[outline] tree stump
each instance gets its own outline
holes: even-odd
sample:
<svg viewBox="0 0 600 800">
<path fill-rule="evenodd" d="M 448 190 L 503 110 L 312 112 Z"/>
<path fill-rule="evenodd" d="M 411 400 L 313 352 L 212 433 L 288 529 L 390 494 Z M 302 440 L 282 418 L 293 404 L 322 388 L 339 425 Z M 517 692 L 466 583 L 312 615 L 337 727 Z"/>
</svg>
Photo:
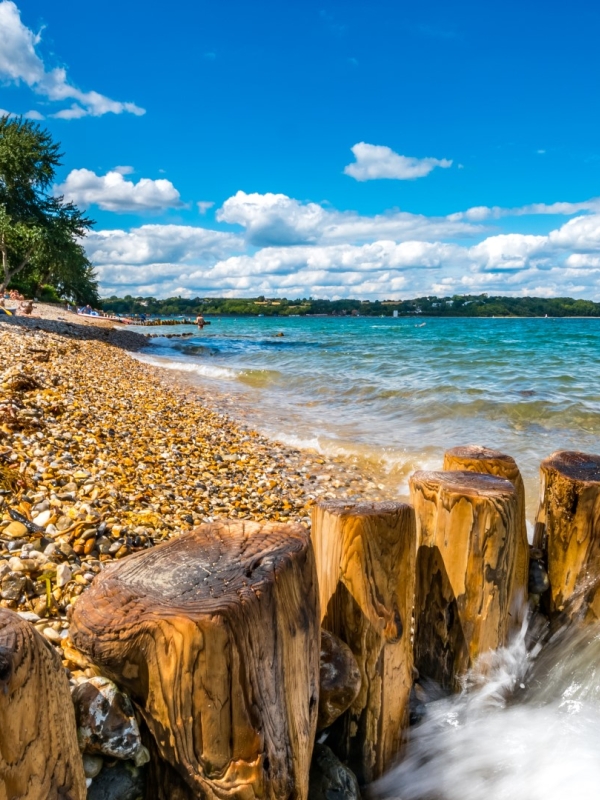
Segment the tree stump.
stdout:
<svg viewBox="0 0 600 800">
<path fill-rule="evenodd" d="M 411 493 L 415 508 L 418 540 L 416 601 L 415 606 L 415 661 L 420 674 L 436 681 L 446 688 L 456 688 L 457 680 L 480 654 L 506 643 L 509 626 L 510 594 L 515 572 L 518 540 L 516 491 L 509 481 L 494 476 L 463 471 L 448 472 L 416 472 L 410 479 Z"/>
<path fill-rule="evenodd" d="M 581 610 L 591 619 L 600 619 L 600 593 L 599 589 L 600 569 L 600 456 L 568 451 L 557 451 L 541 463 L 541 502 L 536 524 L 535 545 L 546 553 L 550 587 L 549 610 L 551 614 L 567 611 L 574 614 Z"/>
<path fill-rule="evenodd" d="M 300 525 L 227 521 L 201 526 L 191 533 L 122 560 L 101 574 L 79 601 L 72 614 L 71 635 L 75 645 L 119 685 L 125 688 L 138 706 L 166 767 L 157 780 L 165 797 L 169 797 L 169 776 L 173 776 L 173 795 L 180 798 L 183 785 L 189 790 L 189 797 L 285 800 L 305 800 L 318 710 L 319 656 L 320 631 L 317 582 L 310 537 Z"/>
<path fill-rule="evenodd" d="M 86 796 L 86 785 L 81 754 L 78 745 L 74 709 L 71 701 L 69 684 L 58 653 L 31 625 L 14 612 L 0 608 L 0 800 L 83 800 Z"/>
<path fill-rule="evenodd" d="M 361 784 L 371 782 L 393 763 L 402 743 L 402 732 L 407 723 L 413 664 L 411 633 L 415 578 L 416 532 L 413 509 L 404 503 L 388 503 L 349 505 L 337 502 L 319 503 L 314 509 L 312 534 L 319 581 L 323 627 L 341 638 L 353 650 L 361 675 L 360 691 L 349 709 L 332 725 L 328 743 L 341 759 L 352 766 Z"/>
<path fill-rule="evenodd" d="M 493 475 L 510 481 L 514 487 L 517 497 L 517 547 L 514 580 L 509 605 L 514 626 L 517 627 L 523 619 L 527 592 L 529 569 L 529 547 L 526 523 L 524 484 L 518 466 L 512 457 L 501 452 L 480 446 L 473 445 L 453 448 L 445 453 L 443 467 L 444 471 L 467 471 Z"/>
</svg>

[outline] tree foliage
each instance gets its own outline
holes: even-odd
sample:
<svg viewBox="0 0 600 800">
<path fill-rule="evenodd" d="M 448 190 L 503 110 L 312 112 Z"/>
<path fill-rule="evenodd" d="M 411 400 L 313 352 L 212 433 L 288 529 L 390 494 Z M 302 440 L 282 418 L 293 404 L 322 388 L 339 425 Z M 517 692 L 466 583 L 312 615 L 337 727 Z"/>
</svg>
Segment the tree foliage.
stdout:
<svg viewBox="0 0 600 800">
<path fill-rule="evenodd" d="M 43 285 L 49 284 L 55 287 L 59 294 L 77 302 L 98 302 L 98 287 L 93 270 L 81 242 L 93 222 L 73 204 L 52 193 L 54 178 L 62 157 L 58 143 L 53 142 L 51 135 L 32 121 L 2 116 L 0 120 L 0 252 L 2 259 L 2 272 L 0 276 L 0 294 L 4 292 L 11 282 L 33 288 L 33 292 Z"/>
<path fill-rule="evenodd" d="M 292 300 L 260 296 L 255 298 L 176 298 L 158 299 L 151 297 L 113 296 L 102 301 L 104 309 L 114 313 L 131 315 L 138 314 L 169 316 L 194 316 L 198 314 L 240 316 L 302 316 L 307 315 L 358 316 L 392 316 L 395 310 L 399 316 L 488 317 L 544 317 L 583 316 L 600 317 L 600 304 L 589 300 L 565 298 L 508 297 L 493 296 L 484 295 L 456 295 L 449 297 L 432 296 L 403 300 L 368 301 L 349 298 L 334 301 L 322 299 L 307 298 Z"/>
</svg>

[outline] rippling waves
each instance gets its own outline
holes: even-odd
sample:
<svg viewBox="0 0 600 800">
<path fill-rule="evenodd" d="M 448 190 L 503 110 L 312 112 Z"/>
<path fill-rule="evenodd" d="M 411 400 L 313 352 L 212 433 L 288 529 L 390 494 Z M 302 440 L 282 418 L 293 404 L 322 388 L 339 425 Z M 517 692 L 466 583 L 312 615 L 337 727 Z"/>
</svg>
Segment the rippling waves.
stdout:
<svg viewBox="0 0 600 800">
<path fill-rule="evenodd" d="M 445 449 L 459 444 L 478 443 L 502 449 L 515 457 L 525 477 L 530 518 L 537 498 L 537 476 L 540 459 L 559 448 L 597 451 L 600 428 L 600 319 L 428 319 L 421 328 L 414 319 L 254 318 L 213 320 L 212 326 L 186 340 L 156 339 L 150 351 L 153 362 L 181 370 L 221 395 L 228 395 L 254 426 L 274 437 L 368 461 L 392 494 L 406 494 L 406 477 L 414 468 L 439 466 Z M 193 330 L 170 328 L 173 333 Z"/>
</svg>

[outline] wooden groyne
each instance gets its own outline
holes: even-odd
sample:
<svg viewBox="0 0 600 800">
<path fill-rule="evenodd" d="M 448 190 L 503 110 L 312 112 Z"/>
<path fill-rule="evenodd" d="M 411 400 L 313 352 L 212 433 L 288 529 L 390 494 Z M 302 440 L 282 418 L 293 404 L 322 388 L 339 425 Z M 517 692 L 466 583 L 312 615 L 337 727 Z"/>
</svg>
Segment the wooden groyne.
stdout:
<svg viewBox="0 0 600 800">
<path fill-rule="evenodd" d="M 298 524 L 220 520 L 124 559 L 97 576 L 77 601 L 70 616 L 71 648 L 98 673 L 110 679 L 135 703 L 146 746 L 135 744 L 140 763 L 148 756 L 146 798 L 277 800 L 323 800 L 319 786 L 344 785 L 344 797 L 358 798 L 357 781 L 364 786 L 380 776 L 400 758 L 410 719 L 410 698 L 421 682 L 433 680 L 446 691 L 457 691 L 461 676 L 485 653 L 506 645 L 527 604 L 550 619 L 567 616 L 582 622 L 598 619 L 600 562 L 600 456 L 560 451 L 541 463 L 541 498 L 532 550 L 525 539 L 523 483 L 515 462 L 505 454 L 472 446 L 447 452 L 442 472 L 416 472 L 410 480 L 412 504 L 321 502 L 314 507 L 311 534 Z M 75 726 L 71 715 L 53 716 L 53 697 L 61 701 L 67 687 L 55 660 L 38 655 L 39 641 L 27 633 L 27 623 L 6 609 L 0 621 L 0 720 L 41 707 L 48 709 L 48 735 L 38 735 L 34 759 L 28 739 L 0 731 L 0 778 L 12 789 L 11 764 L 20 764 L 44 786 L 53 781 L 74 797 L 83 797 Z M 34 800 L 43 796 L 36 790 L 16 795 Z M 24 678 L 26 659 L 37 665 Z M 326 731 L 327 747 L 314 743 Z M 51 789 L 43 797 L 62 797 Z"/>
</svg>

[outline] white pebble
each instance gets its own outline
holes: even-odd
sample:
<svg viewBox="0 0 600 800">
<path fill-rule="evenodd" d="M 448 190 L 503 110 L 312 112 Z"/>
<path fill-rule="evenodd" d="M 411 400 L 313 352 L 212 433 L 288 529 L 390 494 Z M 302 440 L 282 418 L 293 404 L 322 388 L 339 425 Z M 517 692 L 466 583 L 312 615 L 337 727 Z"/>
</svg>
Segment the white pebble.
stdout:
<svg viewBox="0 0 600 800">
<path fill-rule="evenodd" d="M 48 509 L 43 511 L 39 514 L 33 518 L 33 522 L 40 527 L 44 527 L 49 521 L 52 515 L 52 510 Z"/>
<path fill-rule="evenodd" d="M 61 641 L 60 634 L 52 628 L 46 627 L 43 631 L 44 636 L 51 641 L 57 643 Z"/>
<path fill-rule="evenodd" d="M 70 568 L 66 562 L 57 566 L 57 572 L 56 570 L 57 580 L 57 586 L 62 587 L 66 585 L 72 578 L 72 573 Z"/>
<path fill-rule="evenodd" d="M 25 611 L 17 611 L 18 615 L 22 618 L 29 622 L 34 623 L 40 621 L 40 617 L 33 612 Z"/>
</svg>

